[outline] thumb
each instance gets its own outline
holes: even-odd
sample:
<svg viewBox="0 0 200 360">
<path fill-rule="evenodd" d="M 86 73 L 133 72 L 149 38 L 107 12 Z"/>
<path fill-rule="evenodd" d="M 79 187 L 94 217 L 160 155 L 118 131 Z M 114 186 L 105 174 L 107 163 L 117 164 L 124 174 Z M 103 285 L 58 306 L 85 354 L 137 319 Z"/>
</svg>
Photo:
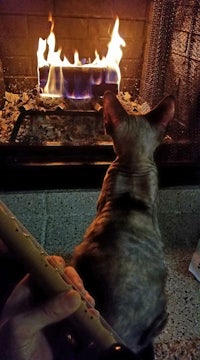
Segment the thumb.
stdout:
<svg viewBox="0 0 200 360">
<path fill-rule="evenodd" d="M 58 295 L 44 304 L 34 309 L 33 311 L 23 314 L 23 325 L 26 326 L 26 325 L 31 329 L 33 333 L 42 329 L 48 325 L 58 322 L 66 318 L 70 315 L 77 310 L 81 303 L 81 298 L 78 292 L 74 290 L 70 290 L 70 291 L 62 293 Z"/>
</svg>

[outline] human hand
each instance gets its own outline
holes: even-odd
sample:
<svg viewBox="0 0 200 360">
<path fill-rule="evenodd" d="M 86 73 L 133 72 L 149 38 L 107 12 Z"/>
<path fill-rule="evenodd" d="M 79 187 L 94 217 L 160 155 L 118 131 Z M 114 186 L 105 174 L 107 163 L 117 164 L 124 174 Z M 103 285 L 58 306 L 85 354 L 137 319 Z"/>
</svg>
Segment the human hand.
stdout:
<svg viewBox="0 0 200 360">
<path fill-rule="evenodd" d="M 53 352 L 43 330 L 49 325 L 57 323 L 71 315 L 79 306 L 81 302 L 81 297 L 77 291 L 71 290 L 60 294 L 38 305 L 35 305 L 35 294 L 31 285 L 31 280 L 28 274 L 16 287 L 7 301 L 2 312 L 0 327 L 0 348 L 1 360 L 49 360 L 53 359 Z M 70 267 L 64 268 L 64 260 L 59 257 L 53 257 L 63 268 L 66 275 L 76 286 L 80 292 L 84 295 L 89 303 L 94 307 L 94 300 L 85 289 L 82 281 L 74 268 Z"/>
</svg>

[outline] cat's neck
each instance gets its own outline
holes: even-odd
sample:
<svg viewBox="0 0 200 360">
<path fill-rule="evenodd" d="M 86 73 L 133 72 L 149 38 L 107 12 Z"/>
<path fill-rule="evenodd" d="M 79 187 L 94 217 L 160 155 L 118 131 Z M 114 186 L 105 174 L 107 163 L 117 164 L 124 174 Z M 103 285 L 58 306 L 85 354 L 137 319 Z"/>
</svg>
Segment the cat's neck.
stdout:
<svg viewBox="0 0 200 360">
<path fill-rule="evenodd" d="M 115 160 L 112 162 L 111 167 L 111 168 L 115 168 L 125 173 L 129 173 L 134 176 L 140 175 L 140 176 L 148 174 L 156 168 L 156 167 L 155 163 L 153 159 L 147 158 L 146 159 L 138 156 L 139 157 L 134 160 L 130 161 L 129 159 L 123 158 L 117 156 Z"/>
<path fill-rule="evenodd" d="M 121 163 L 119 159 L 117 158 L 110 166 L 105 177 L 101 193 L 99 199 L 99 204 L 101 208 L 106 202 L 114 199 L 121 198 L 128 195 L 131 199 L 142 202 L 146 206 L 148 207 L 150 211 L 154 208 L 157 196 L 158 187 L 157 174 L 157 169 L 154 163 L 150 161 L 145 163 L 143 162 L 129 165 Z"/>
<path fill-rule="evenodd" d="M 130 196 L 138 199 L 143 201 L 150 206 L 153 202 L 154 203 L 158 188 L 157 177 L 157 170 L 155 164 L 152 162 L 144 162 L 133 164 L 128 166 L 121 163 L 116 158 L 116 163 L 113 163 L 113 167 L 114 173 L 116 170 L 115 179 L 115 186 L 114 188 L 116 196 L 121 195 L 123 193 L 129 192 Z"/>
</svg>

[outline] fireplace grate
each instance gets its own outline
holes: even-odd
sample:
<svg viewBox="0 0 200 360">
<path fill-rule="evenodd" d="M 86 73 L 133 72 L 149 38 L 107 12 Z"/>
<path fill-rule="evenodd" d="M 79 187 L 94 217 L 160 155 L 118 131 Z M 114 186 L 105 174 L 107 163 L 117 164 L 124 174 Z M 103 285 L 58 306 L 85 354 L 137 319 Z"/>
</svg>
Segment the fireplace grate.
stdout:
<svg viewBox="0 0 200 360">
<path fill-rule="evenodd" d="M 79 109 L 73 110 L 64 110 L 59 107 L 54 110 L 47 110 L 43 111 L 39 110 L 26 110 L 22 107 L 21 107 L 19 116 L 14 125 L 10 138 L 10 142 L 23 143 L 29 145 L 44 145 L 48 144 L 67 145 L 92 145 L 104 142 L 110 142 L 110 138 L 105 135 L 102 119 L 102 106 L 95 101 L 95 105 L 99 111 L 90 109 L 86 110 Z"/>
</svg>

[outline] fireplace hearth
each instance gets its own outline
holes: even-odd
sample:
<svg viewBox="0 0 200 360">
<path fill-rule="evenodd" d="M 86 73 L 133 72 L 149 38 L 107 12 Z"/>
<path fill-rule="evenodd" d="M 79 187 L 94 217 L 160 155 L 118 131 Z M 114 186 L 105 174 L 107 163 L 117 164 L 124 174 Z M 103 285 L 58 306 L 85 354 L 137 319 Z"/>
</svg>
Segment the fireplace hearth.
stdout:
<svg viewBox="0 0 200 360">
<path fill-rule="evenodd" d="M 144 111 L 154 107 L 166 94 L 174 94 L 176 98 L 176 117 L 169 127 L 165 138 L 155 154 L 155 159 L 158 165 L 161 186 L 200 184 L 200 95 L 199 91 L 200 75 L 199 59 L 200 17 L 200 3 L 196 0 L 123 1 L 114 0 L 97 9 L 91 0 L 87 0 L 85 7 L 74 0 L 70 8 L 63 1 L 39 2 L 33 3 L 29 1 L 16 7 L 16 2 L 9 0 L 6 4 L 0 3 L 0 58 L 2 62 L 0 66 L 0 189 L 20 189 L 80 187 L 93 187 L 100 186 L 107 167 L 114 157 L 111 141 L 104 131 L 102 117 L 102 94 L 107 87 L 117 93 L 123 105 L 132 111 L 138 109 Z M 86 65 L 96 46 L 101 57 L 106 53 L 111 31 L 117 13 L 120 20 L 119 31 L 126 44 L 120 63 L 121 79 L 119 90 L 117 84 L 96 83 L 91 85 L 92 91 L 85 99 L 71 99 L 61 96 L 53 99 L 41 97 L 38 87 L 36 56 L 38 39 L 48 37 L 47 15 L 50 10 L 53 14 L 57 47 L 62 46 L 61 58 L 66 54 L 70 57 L 73 50 L 78 48 L 81 62 Z M 87 73 L 86 80 L 83 80 L 85 96 L 86 81 L 93 74 L 97 74 L 100 70 L 82 70 L 76 65 L 65 76 L 65 83 L 69 82 L 74 97 L 74 73 L 80 77 L 82 72 Z M 41 67 L 40 74 L 43 80 L 45 67 Z M 107 71 L 102 67 L 101 75 Z"/>
</svg>

